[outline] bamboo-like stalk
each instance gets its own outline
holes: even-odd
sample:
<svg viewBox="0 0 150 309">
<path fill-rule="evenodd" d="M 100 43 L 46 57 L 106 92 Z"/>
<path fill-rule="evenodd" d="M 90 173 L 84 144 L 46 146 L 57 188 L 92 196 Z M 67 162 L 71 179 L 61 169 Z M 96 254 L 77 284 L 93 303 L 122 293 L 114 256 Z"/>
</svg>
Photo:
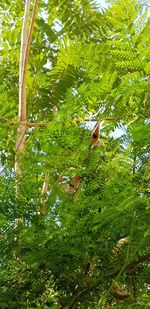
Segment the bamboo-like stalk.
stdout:
<svg viewBox="0 0 150 309">
<path fill-rule="evenodd" d="M 22 102 L 22 96 L 24 96 L 24 102 L 26 102 L 26 88 L 25 86 L 23 90 L 22 87 L 23 70 L 25 55 L 26 51 L 26 47 L 28 38 L 28 28 L 30 9 L 30 0 L 26 0 L 25 5 L 25 11 L 23 21 L 22 31 L 21 36 L 21 42 L 20 55 L 19 74 L 19 119 L 22 120 L 26 120 L 26 104 L 23 105 Z"/>
<path fill-rule="evenodd" d="M 18 111 L 19 124 L 17 132 L 16 147 L 15 166 L 16 177 L 17 175 L 18 177 L 21 173 L 20 167 L 19 165 L 19 161 L 18 157 L 19 153 L 23 152 L 24 148 L 25 138 L 25 132 L 26 126 L 25 128 L 26 122 L 26 84 L 25 82 L 22 86 L 23 72 L 24 62 L 28 37 L 28 28 L 30 9 L 30 0 L 26 0 L 25 5 L 25 11 L 23 21 L 22 31 L 21 38 L 20 58 L 19 71 L 19 113 Z"/>
<path fill-rule="evenodd" d="M 24 87 L 26 87 L 26 76 L 28 61 L 29 57 L 29 53 L 32 37 L 34 24 L 37 10 L 38 2 L 38 0 L 35 0 L 32 14 L 31 22 L 29 32 L 28 38 L 26 46 L 24 60 L 23 64 L 22 79 L 21 87 L 22 87 L 22 95 L 21 99 L 23 103 L 24 100 L 23 91 Z"/>
<path fill-rule="evenodd" d="M 25 5 L 25 11 L 24 15 L 22 31 L 21 40 L 20 59 L 19 76 L 19 112 L 18 114 L 19 122 L 17 134 L 16 145 L 15 166 L 16 177 L 21 175 L 21 171 L 19 163 L 19 154 L 23 152 L 25 144 L 25 136 L 27 119 L 26 112 L 26 106 L 27 108 L 26 99 L 26 75 L 28 62 L 30 45 L 31 44 L 33 29 L 36 13 L 37 10 L 38 0 L 35 0 L 33 10 L 29 32 L 29 35 L 28 32 L 29 19 L 30 7 L 30 0 L 26 0 Z"/>
</svg>

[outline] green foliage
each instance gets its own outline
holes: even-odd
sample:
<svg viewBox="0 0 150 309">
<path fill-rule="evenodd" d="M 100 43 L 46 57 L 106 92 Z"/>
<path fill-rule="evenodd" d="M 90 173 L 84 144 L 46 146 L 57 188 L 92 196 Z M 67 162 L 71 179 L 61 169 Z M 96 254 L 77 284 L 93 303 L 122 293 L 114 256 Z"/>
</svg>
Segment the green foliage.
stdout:
<svg viewBox="0 0 150 309">
<path fill-rule="evenodd" d="M 2 125 L 0 131 L 1 174 L 0 179 L 0 237 L 1 247 L 0 263 L 1 267 L 0 276 L 0 308 L 91 308 L 148 308 L 150 304 L 149 291 L 149 242 L 150 238 L 149 217 L 150 213 L 149 200 L 150 185 L 149 146 L 150 135 L 149 122 L 149 67 L 150 49 L 149 36 L 150 26 L 149 17 L 143 7 L 136 1 L 113 1 L 107 10 L 100 13 L 94 1 L 39 1 L 38 13 L 31 48 L 27 76 L 27 117 L 29 122 L 36 123 L 42 122 L 43 126 L 35 126 L 26 129 L 26 144 L 24 153 L 20 157 L 22 175 L 17 179 L 14 173 L 15 149 L 18 121 L 18 76 L 20 37 L 24 4 L 20 1 L 1 1 L 0 7 L 2 11 L 1 21 L 2 29 L 1 36 L 0 105 L 1 109 L 0 120 Z M 84 120 L 88 119 L 107 119 L 101 123 L 99 142 L 95 147 L 91 147 L 91 132 L 96 122 Z M 46 208 L 44 215 L 40 214 L 42 195 L 42 188 L 46 171 L 49 173 L 49 190 L 45 196 Z M 79 186 L 75 187 L 71 186 L 73 177 L 79 177 Z M 16 180 L 19 184 L 19 194 L 16 196 Z M 122 136 L 118 138 L 117 129 L 122 129 Z"/>
</svg>

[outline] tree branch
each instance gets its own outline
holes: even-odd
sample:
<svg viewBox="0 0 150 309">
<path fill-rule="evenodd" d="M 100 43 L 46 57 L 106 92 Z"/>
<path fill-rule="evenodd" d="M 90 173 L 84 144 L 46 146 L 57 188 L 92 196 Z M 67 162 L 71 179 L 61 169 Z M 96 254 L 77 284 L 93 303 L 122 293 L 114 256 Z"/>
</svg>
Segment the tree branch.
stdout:
<svg viewBox="0 0 150 309">
<path fill-rule="evenodd" d="M 45 209 L 46 211 L 45 207 L 46 201 L 46 196 L 45 196 L 48 191 L 49 181 L 49 174 L 47 170 L 45 173 L 45 177 L 42 190 L 42 197 L 41 201 L 40 214 L 43 215 L 45 214 Z"/>
<path fill-rule="evenodd" d="M 148 253 L 144 255 L 139 257 L 138 259 L 133 261 L 126 265 L 123 271 L 124 272 L 131 272 L 135 270 L 138 266 L 140 263 L 144 263 L 146 261 L 150 260 L 150 253 Z M 117 271 L 110 274 L 109 277 L 111 278 L 115 278 L 122 270 L 123 269 L 121 269 L 117 270 Z"/>
<path fill-rule="evenodd" d="M 113 121 L 117 120 L 121 120 L 121 118 L 115 117 L 108 117 L 104 118 L 92 119 L 85 118 L 84 121 L 86 122 L 90 121 L 88 122 L 95 121 L 93 122 L 97 121 L 101 121 L 99 122 L 104 121 L 111 121 L 115 120 Z"/>
<path fill-rule="evenodd" d="M 107 117 L 109 118 L 95 119 L 90 119 L 86 118 L 82 121 L 87 122 L 94 122 L 101 121 L 99 122 L 104 121 L 111 121 L 120 120 L 120 118 L 112 117 Z M 40 126 L 39 127 L 48 125 L 49 123 L 50 122 L 46 123 L 46 122 L 41 123 L 43 122 L 36 123 L 30 122 L 28 122 L 26 123 L 27 127 L 36 127 Z"/>
<path fill-rule="evenodd" d="M 19 121 L 16 122 L 4 117 L 0 115 L 0 120 L 4 120 L 2 121 L 7 122 L 13 125 L 17 124 L 18 122 Z"/>
<path fill-rule="evenodd" d="M 89 288 L 87 287 L 85 287 L 82 289 L 76 294 L 74 296 L 72 299 L 72 300 L 69 306 L 68 307 L 69 309 L 73 308 L 76 302 L 81 295 L 88 291 Z"/>
<path fill-rule="evenodd" d="M 46 122 L 41 123 L 43 122 L 37 123 L 27 122 L 26 125 L 28 127 L 44 127 L 48 125 L 50 123 L 44 123 Z"/>
</svg>

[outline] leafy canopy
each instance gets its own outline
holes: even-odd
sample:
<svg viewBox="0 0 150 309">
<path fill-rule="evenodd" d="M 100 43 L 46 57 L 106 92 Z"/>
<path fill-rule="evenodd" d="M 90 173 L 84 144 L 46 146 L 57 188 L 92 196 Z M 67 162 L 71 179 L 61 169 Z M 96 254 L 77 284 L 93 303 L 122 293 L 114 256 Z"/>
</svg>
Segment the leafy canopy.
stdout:
<svg viewBox="0 0 150 309">
<path fill-rule="evenodd" d="M 150 301 L 148 293 L 150 273 L 148 263 L 150 258 L 149 245 L 150 236 L 149 219 L 149 185 L 150 181 L 149 150 L 150 131 L 149 122 L 149 98 L 150 40 L 149 42 L 150 24 L 148 11 L 135 0 L 112 1 L 105 11 L 100 10 L 94 1 L 85 0 L 75 1 L 39 1 L 39 5 L 30 53 L 27 77 L 27 119 L 32 125 L 26 129 L 26 145 L 24 153 L 20 156 L 22 175 L 18 180 L 21 188 L 18 196 L 15 191 L 16 179 L 14 172 L 15 145 L 18 123 L 18 75 L 20 39 L 24 10 L 24 2 L 20 0 L 10 1 L 1 1 L 1 41 L 0 96 L 1 120 L 0 139 L 1 163 L 0 192 L 1 253 L 0 262 L 1 266 L 0 279 L 1 284 L 0 299 L 0 308 L 105 308 L 109 307 L 120 308 L 148 308 Z M 97 119 L 106 119 L 101 124 L 98 145 L 91 147 L 91 132 Z M 49 175 L 49 191 L 45 194 L 46 210 L 44 214 L 40 216 L 43 183 L 46 171 Z M 121 137 L 116 133 L 121 129 Z"/>
</svg>

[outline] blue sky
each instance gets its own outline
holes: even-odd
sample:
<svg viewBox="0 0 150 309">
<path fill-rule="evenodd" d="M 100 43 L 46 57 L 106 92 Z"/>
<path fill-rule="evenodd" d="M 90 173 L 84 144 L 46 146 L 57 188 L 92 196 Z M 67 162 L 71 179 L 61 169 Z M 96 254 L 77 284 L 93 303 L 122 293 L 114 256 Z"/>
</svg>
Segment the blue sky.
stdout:
<svg viewBox="0 0 150 309">
<path fill-rule="evenodd" d="M 97 3 L 103 8 L 107 7 L 108 5 L 105 0 L 96 0 Z"/>
</svg>

